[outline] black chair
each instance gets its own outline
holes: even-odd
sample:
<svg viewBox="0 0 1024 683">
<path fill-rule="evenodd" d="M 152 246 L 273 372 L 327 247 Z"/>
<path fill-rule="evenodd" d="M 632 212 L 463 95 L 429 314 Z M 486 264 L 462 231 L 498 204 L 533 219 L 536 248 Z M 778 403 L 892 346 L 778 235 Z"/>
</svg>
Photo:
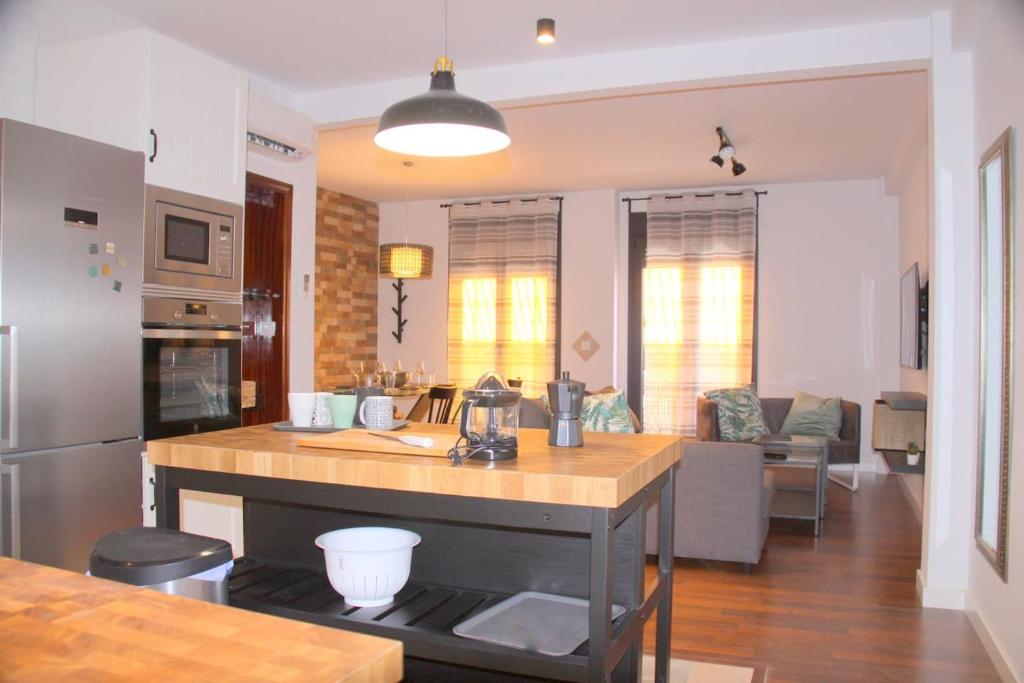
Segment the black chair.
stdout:
<svg viewBox="0 0 1024 683">
<path fill-rule="evenodd" d="M 434 423 L 450 423 L 452 405 L 458 389 L 453 385 L 436 385 L 431 387 L 428 393 L 421 395 L 409 412 L 407 418 L 411 421 Z"/>
</svg>

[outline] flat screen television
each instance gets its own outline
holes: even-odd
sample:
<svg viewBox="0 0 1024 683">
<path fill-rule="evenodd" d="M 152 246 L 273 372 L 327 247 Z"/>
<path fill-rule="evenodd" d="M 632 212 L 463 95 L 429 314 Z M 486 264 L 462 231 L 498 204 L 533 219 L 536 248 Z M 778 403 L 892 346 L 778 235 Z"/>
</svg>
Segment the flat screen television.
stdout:
<svg viewBox="0 0 1024 683">
<path fill-rule="evenodd" d="M 918 264 L 915 262 L 902 277 L 900 298 L 901 304 L 900 360 L 901 366 L 917 369 L 925 368 L 927 312 L 927 291 L 921 288 Z"/>
</svg>

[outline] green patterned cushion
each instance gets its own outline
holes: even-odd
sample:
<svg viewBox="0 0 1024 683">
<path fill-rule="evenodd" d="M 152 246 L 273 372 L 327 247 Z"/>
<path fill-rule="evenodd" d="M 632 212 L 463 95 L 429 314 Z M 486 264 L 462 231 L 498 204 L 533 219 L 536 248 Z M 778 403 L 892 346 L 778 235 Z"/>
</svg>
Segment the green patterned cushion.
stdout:
<svg viewBox="0 0 1024 683">
<path fill-rule="evenodd" d="M 781 434 L 788 435 L 823 436 L 834 440 L 838 438 L 842 422 L 841 397 L 823 398 L 802 392 L 797 392 L 791 407 L 781 428 Z"/>
<path fill-rule="evenodd" d="M 705 396 L 717 404 L 720 437 L 722 441 L 748 441 L 769 433 L 765 423 L 762 408 L 754 386 L 750 386 L 714 390 L 706 392 Z"/>
<path fill-rule="evenodd" d="M 630 410 L 624 391 L 596 394 L 584 397 L 581 418 L 583 431 L 600 432 L 634 433 Z"/>
<path fill-rule="evenodd" d="M 623 391 L 611 391 L 611 392 L 585 395 L 581 412 L 581 426 L 584 431 L 597 432 L 636 433 L 632 419 L 632 415 Z M 544 407 L 550 415 L 550 408 L 548 398 L 545 394 L 541 399 Z"/>
</svg>

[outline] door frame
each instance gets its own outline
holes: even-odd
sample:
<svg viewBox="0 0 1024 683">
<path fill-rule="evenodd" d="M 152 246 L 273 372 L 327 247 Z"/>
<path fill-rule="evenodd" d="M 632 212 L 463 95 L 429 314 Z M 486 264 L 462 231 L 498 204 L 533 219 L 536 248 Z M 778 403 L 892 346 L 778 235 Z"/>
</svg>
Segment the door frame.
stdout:
<svg viewBox="0 0 1024 683">
<path fill-rule="evenodd" d="M 286 410 L 288 405 L 290 370 L 290 307 L 292 234 L 293 225 L 292 216 L 294 188 L 291 184 L 248 171 L 245 180 L 246 193 L 250 182 L 261 188 L 283 193 L 284 198 L 283 217 L 283 283 L 281 295 L 282 305 L 282 319 L 279 326 L 281 330 L 282 365 L 281 404 Z M 243 287 L 244 285 L 244 250 L 243 252 Z"/>
</svg>

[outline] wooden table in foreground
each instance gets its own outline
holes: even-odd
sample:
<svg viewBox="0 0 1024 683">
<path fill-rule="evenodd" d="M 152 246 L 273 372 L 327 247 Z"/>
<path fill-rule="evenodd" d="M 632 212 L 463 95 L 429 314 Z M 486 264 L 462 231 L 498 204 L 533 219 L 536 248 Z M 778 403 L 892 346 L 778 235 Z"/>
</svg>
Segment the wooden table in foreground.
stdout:
<svg viewBox="0 0 1024 683">
<path fill-rule="evenodd" d="M 399 642 L 256 614 L 16 560 L 0 557 L 0 677 L 5 681 L 93 680 L 228 681 L 238 680 L 275 681 L 345 681 L 364 683 L 392 683 L 402 679 L 402 646 Z"/>
<path fill-rule="evenodd" d="M 547 446 L 547 430 L 521 429 L 518 459 L 494 463 L 470 461 L 458 468 L 443 458 L 322 449 L 298 446 L 300 435 L 259 426 L 155 441 L 147 445 L 148 458 L 156 467 L 158 523 L 175 529 L 179 522 L 178 493 L 182 488 L 243 496 L 246 557 L 239 561 L 231 580 L 231 603 L 239 607 L 403 640 L 407 675 L 428 672 L 455 680 L 470 675 L 502 680 L 525 675 L 564 680 L 639 681 L 643 627 L 657 609 L 657 679 L 666 681 L 671 629 L 673 484 L 682 446 L 679 437 L 656 435 L 586 434 L 584 448 L 564 449 Z M 376 525 L 401 527 L 419 533 L 424 541 L 414 550 L 411 579 L 392 604 L 381 608 L 347 607 L 326 581 L 322 554 L 312 541 L 320 533 L 337 528 Z M 454 625 L 518 592 L 531 590 L 590 599 L 589 640 L 569 656 L 557 657 L 457 637 L 451 632 Z M 659 500 L 658 571 L 656 582 L 644 586 L 646 507 Z M 416 431 L 449 432 L 451 425 L 416 425 Z M 612 602 L 627 611 L 612 623 Z"/>
</svg>

